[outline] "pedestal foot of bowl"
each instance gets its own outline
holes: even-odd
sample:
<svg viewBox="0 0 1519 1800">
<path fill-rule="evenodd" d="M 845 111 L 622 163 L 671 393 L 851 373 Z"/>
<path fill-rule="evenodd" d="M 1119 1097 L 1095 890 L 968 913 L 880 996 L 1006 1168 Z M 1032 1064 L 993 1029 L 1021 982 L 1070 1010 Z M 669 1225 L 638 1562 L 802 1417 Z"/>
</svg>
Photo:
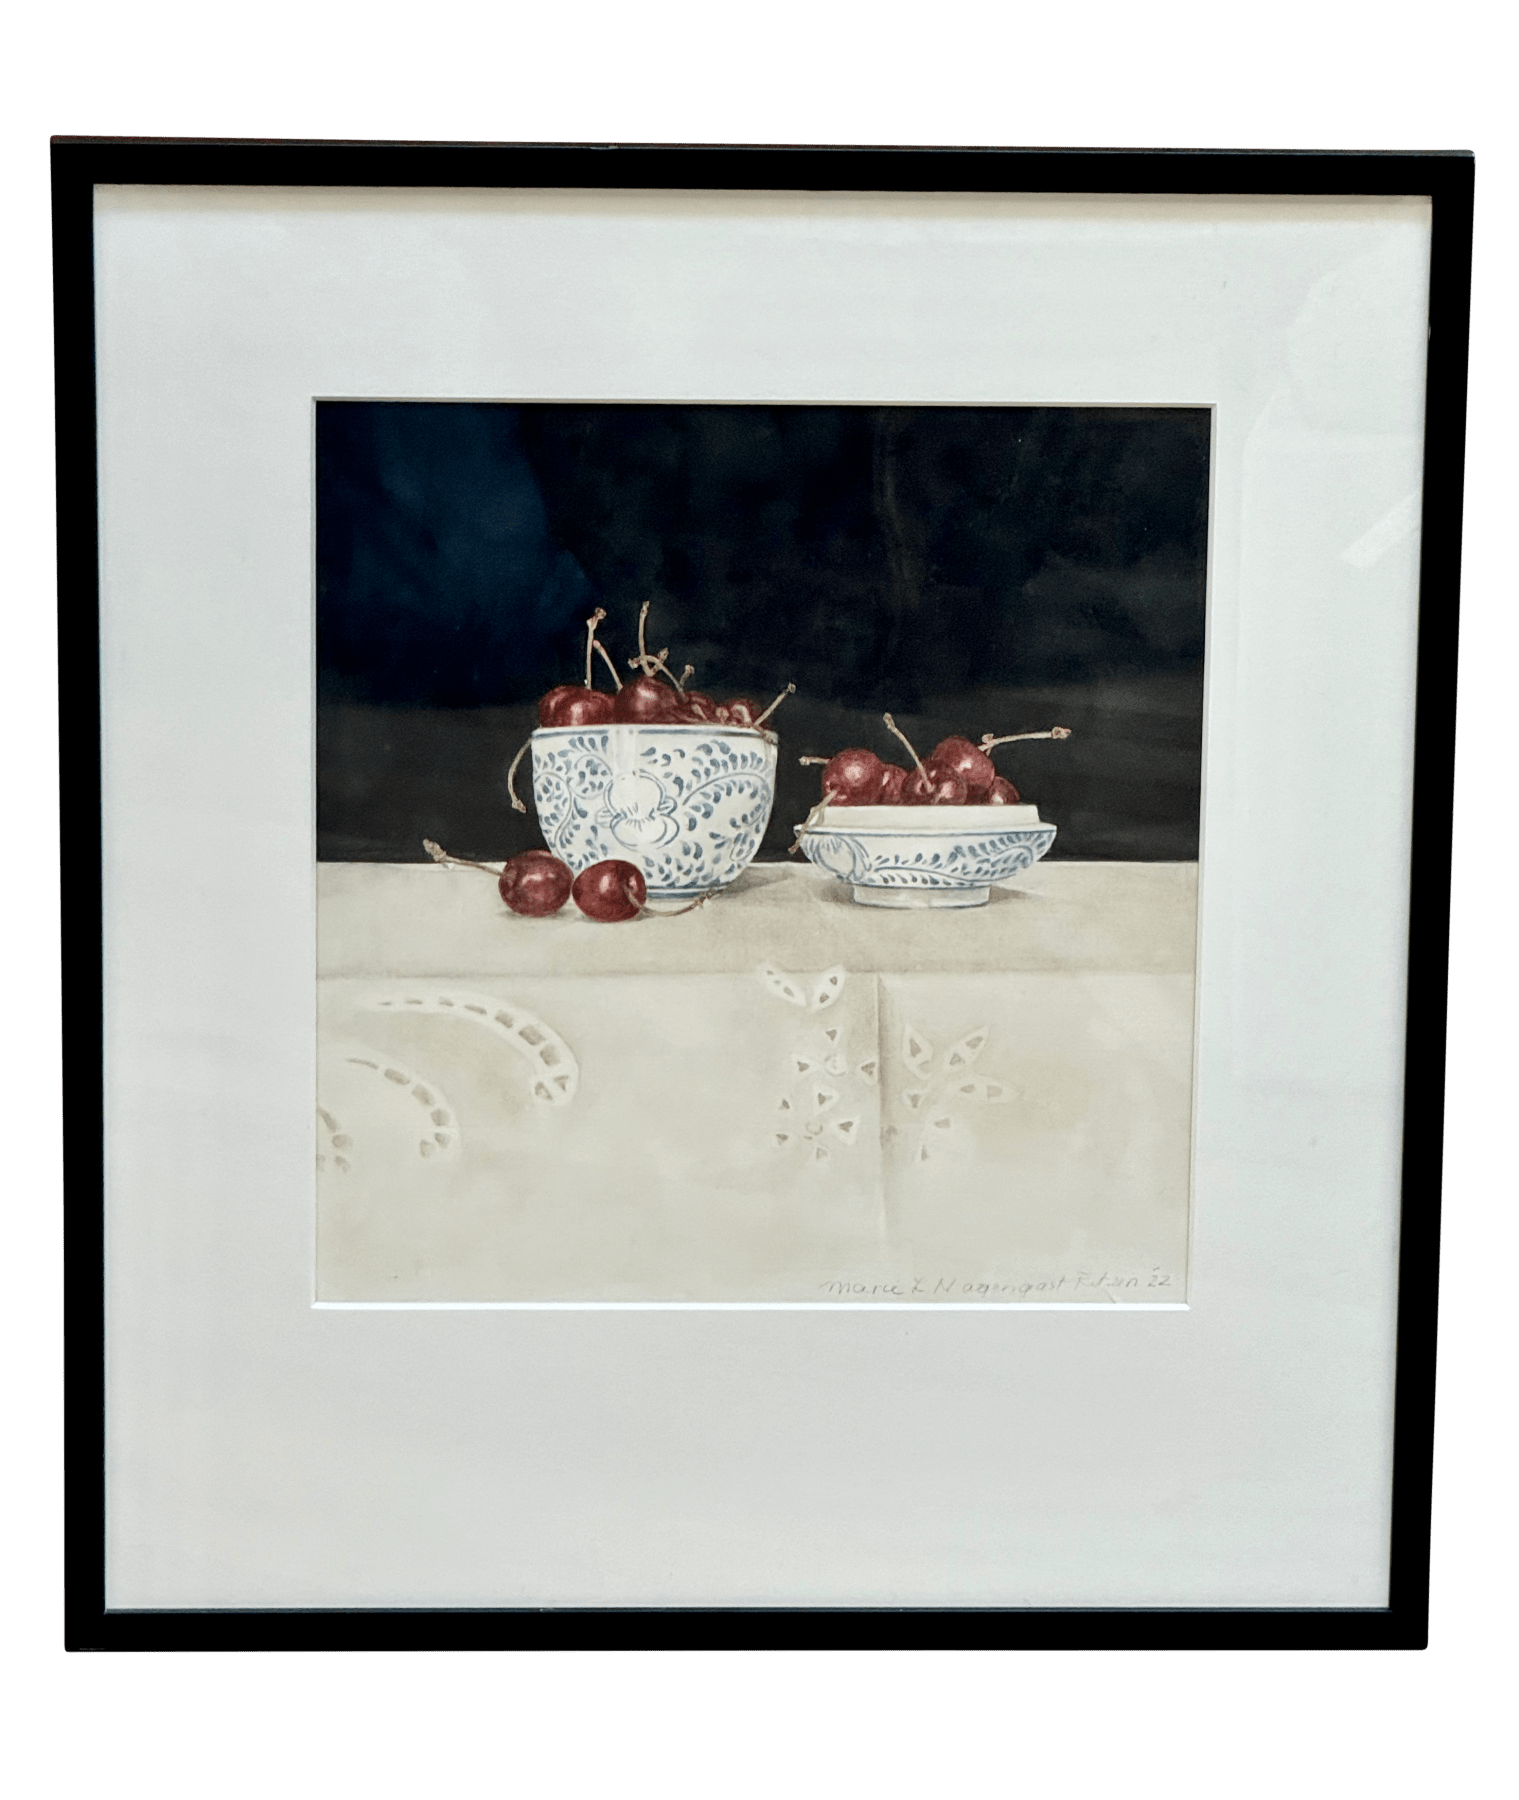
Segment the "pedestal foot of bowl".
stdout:
<svg viewBox="0 0 1519 1800">
<path fill-rule="evenodd" d="M 989 902 L 990 886 L 959 889 L 911 889 L 852 885 L 853 901 L 863 905 L 895 909 L 949 909 L 981 906 Z"/>
</svg>

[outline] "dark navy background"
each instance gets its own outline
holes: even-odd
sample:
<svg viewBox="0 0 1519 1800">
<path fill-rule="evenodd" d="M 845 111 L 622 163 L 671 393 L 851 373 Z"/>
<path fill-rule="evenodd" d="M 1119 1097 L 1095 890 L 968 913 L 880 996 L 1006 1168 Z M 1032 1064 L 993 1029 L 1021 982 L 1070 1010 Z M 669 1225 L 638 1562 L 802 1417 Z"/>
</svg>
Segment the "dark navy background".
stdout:
<svg viewBox="0 0 1519 1800">
<path fill-rule="evenodd" d="M 642 601 L 651 600 L 650 645 L 696 665 L 702 691 L 767 700 L 790 679 L 799 689 L 774 718 L 782 737 L 777 806 L 762 855 L 782 854 L 818 785 L 795 759 L 858 743 L 901 756 L 879 718 L 889 708 L 925 755 L 939 736 L 1071 726 L 1072 739 L 999 751 L 999 764 L 1061 829 L 1054 855 L 1191 859 L 1197 851 L 1210 417 L 1205 409 L 737 407 L 323 402 L 317 413 L 318 852 L 323 859 L 417 860 L 425 834 L 460 854 L 502 857 L 539 840 L 533 823 L 508 809 L 503 775 L 545 687 L 583 678 L 584 618 L 598 604 L 609 611 L 601 636 L 625 666 Z"/>
</svg>

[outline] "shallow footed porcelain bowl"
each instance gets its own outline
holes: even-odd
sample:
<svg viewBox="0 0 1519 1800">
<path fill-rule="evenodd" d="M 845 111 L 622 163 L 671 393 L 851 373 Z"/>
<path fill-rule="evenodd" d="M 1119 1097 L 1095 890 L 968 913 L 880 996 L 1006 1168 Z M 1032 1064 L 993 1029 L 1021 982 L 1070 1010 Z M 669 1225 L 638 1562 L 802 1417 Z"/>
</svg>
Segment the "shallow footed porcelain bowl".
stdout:
<svg viewBox="0 0 1519 1800">
<path fill-rule="evenodd" d="M 930 806 L 828 807 L 802 835 L 802 850 L 812 862 L 851 884 L 856 903 L 892 908 L 969 907 L 987 904 L 992 886 L 1025 871 L 1048 852 L 1057 828 L 1040 820 L 1036 806 L 999 806 Z"/>
<path fill-rule="evenodd" d="M 531 738 L 534 796 L 545 845 L 577 874 L 599 860 L 620 859 L 639 866 L 652 899 L 689 898 L 732 882 L 753 861 L 768 823 L 774 802 L 777 744 L 775 733 L 718 726 L 615 723 L 597 726 L 535 729 Z"/>
</svg>

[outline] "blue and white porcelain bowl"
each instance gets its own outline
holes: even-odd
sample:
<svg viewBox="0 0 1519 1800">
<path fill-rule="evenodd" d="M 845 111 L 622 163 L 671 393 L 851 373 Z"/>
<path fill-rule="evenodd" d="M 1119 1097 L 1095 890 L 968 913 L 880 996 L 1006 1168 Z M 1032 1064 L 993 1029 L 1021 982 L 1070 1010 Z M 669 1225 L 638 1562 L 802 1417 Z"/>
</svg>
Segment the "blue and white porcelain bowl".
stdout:
<svg viewBox="0 0 1519 1800">
<path fill-rule="evenodd" d="M 930 806 L 828 807 L 802 835 L 802 851 L 815 864 L 850 884 L 857 903 L 890 908 L 953 908 L 987 904 L 991 887 L 1024 872 L 1049 851 L 1057 828 L 1040 820 L 1036 806 Z"/>
<path fill-rule="evenodd" d="M 534 796 L 544 841 L 576 874 L 600 860 L 620 859 L 640 867 L 651 899 L 691 898 L 734 881 L 755 857 L 769 820 L 775 795 L 777 736 L 770 731 L 721 726 L 612 723 L 598 726 L 535 729 L 531 739 Z"/>
</svg>

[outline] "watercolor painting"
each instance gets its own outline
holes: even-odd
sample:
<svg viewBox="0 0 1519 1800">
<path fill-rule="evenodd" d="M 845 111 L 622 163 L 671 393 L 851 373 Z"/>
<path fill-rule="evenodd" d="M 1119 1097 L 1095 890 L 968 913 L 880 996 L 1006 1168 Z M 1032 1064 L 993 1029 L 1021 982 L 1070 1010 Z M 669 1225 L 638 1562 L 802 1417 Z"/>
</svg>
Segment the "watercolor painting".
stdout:
<svg viewBox="0 0 1519 1800">
<path fill-rule="evenodd" d="M 1186 1300 L 1211 424 L 1208 408 L 332 402 L 316 405 L 318 1024 L 316 1295 L 330 1303 L 927 1305 L 1172 1305 Z"/>
</svg>

